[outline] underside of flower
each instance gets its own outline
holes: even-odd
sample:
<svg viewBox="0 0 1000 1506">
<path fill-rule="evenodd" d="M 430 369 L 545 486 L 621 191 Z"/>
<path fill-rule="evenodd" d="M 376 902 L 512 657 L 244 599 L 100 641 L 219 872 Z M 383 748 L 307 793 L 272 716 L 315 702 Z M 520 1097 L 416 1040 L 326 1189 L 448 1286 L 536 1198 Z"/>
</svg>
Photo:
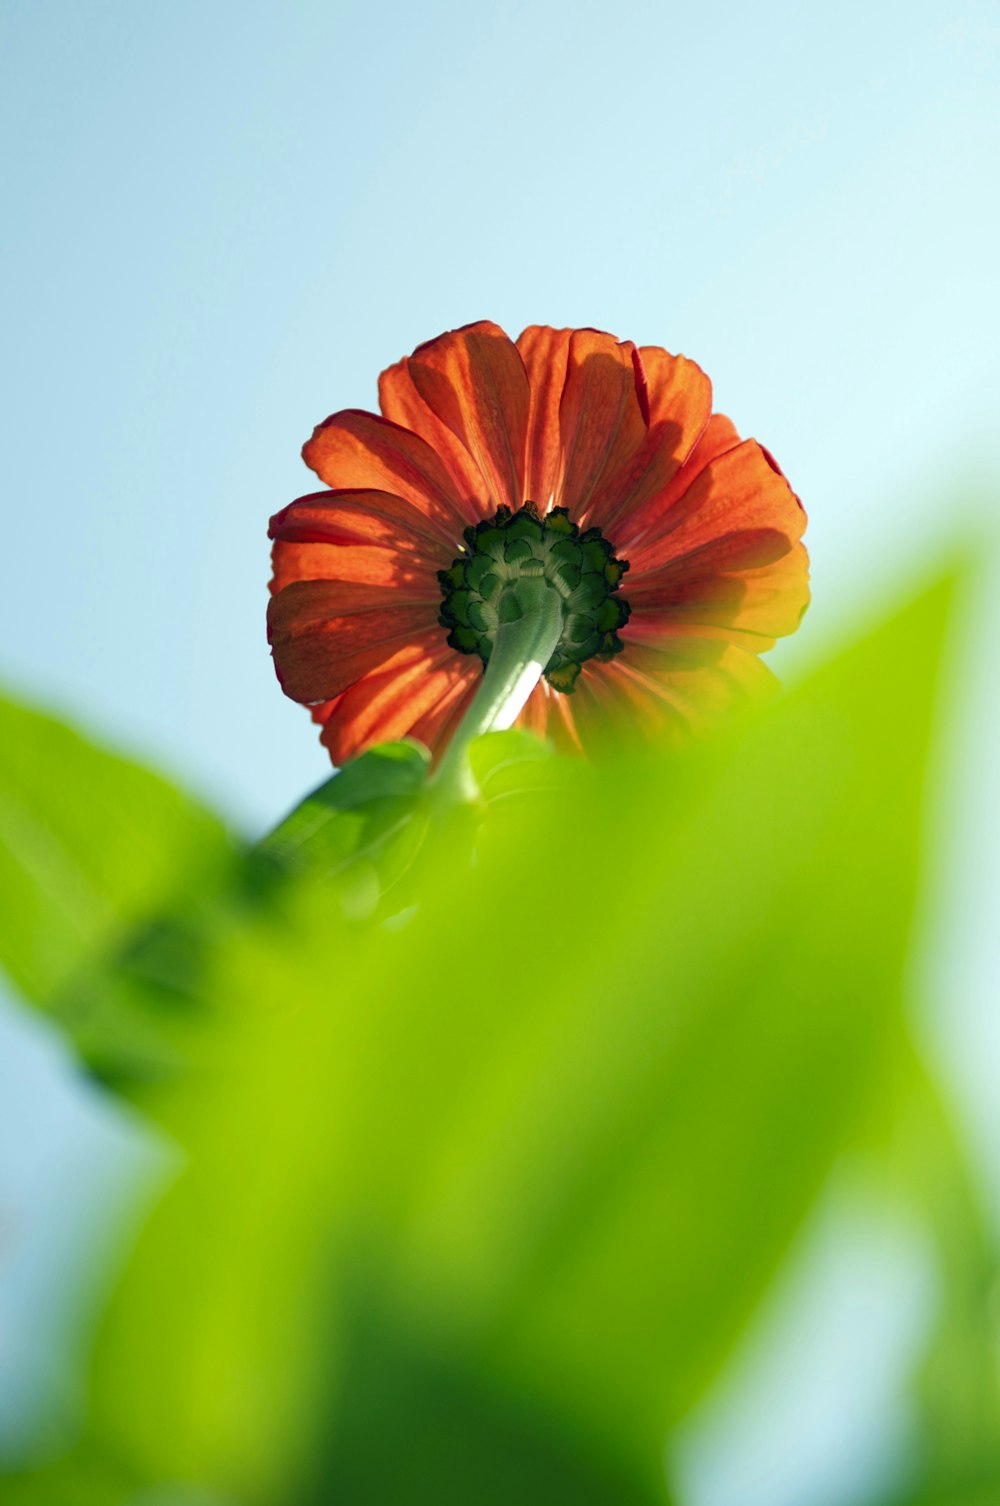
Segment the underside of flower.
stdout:
<svg viewBox="0 0 1000 1506">
<path fill-rule="evenodd" d="M 712 408 L 711 383 L 697 363 L 656 346 L 637 346 L 596 330 L 530 326 L 514 341 L 491 321 L 479 321 L 430 340 L 381 374 L 378 414 L 347 408 L 321 422 L 302 453 L 325 487 L 284 507 L 270 522 L 274 547 L 268 637 L 284 693 L 308 706 L 336 766 L 378 742 L 411 737 L 426 744 L 439 764 L 474 734 L 515 724 L 570 751 L 593 755 L 619 734 L 678 747 L 774 685 L 762 655 L 797 627 L 809 598 L 804 511 L 772 456 Z"/>
<path fill-rule="evenodd" d="M 595 526 L 582 531 L 562 506 L 542 515 L 531 501 L 514 512 L 502 505 L 494 516 L 464 530 L 464 549 L 447 570 L 438 573 L 443 595 L 439 621 L 450 629 L 447 642 L 453 648 L 488 662 L 499 625 L 520 611 L 510 586 L 523 578 L 543 578 L 562 599 L 563 623 L 561 637 L 543 673 L 554 690 L 572 691 L 583 664 L 591 658 L 607 662 L 625 646 L 617 632 L 630 618 L 630 605 L 616 594 L 629 563 L 616 557 L 613 546 Z"/>
</svg>

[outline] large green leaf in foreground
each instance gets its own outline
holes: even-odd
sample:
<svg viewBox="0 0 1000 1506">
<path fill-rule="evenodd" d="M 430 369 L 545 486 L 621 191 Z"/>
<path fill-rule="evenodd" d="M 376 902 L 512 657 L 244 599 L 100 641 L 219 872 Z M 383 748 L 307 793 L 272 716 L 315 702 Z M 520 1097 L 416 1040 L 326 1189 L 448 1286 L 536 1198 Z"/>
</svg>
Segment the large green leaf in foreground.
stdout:
<svg viewBox="0 0 1000 1506">
<path fill-rule="evenodd" d="M 93 1379 L 86 1448 L 135 1487 L 193 1481 L 236 1503 L 636 1503 L 663 1500 L 661 1442 L 723 1361 L 838 1153 L 889 1087 L 916 880 L 923 771 L 946 596 L 938 591 L 826 668 L 729 741 L 684 760 L 627 756 L 558 800 L 494 801 L 474 865 L 443 823 L 425 854 L 419 904 L 385 924 L 350 925 L 326 885 L 301 873 L 283 882 L 278 903 L 229 928 L 205 954 L 201 985 L 223 1019 L 235 1020 L 228 1069 L 188 1088 L 177 1108 L 191 1156 L 147 1227 L 104 1327 Z"/>
</svg>

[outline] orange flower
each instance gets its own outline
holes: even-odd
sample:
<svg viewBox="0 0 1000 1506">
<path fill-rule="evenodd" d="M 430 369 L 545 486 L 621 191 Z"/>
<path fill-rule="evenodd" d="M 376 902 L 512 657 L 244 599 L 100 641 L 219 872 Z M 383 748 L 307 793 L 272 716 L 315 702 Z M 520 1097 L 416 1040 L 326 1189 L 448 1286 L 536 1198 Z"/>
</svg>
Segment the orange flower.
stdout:
<svg viewBox="0 0 1000 1506">
<path fill-rule="evenodd" d="M 440 336 L 383 373 L 378 390 L 382 416 L 351 409 L 327 418 L 304 447 L 303 457 L 329 490 L 302 497 L 272 518 L 273 574 L 268 633 L 280 682 L 287 695 L 310 706 L 335 765 L 377 742 L 409 735 L 440 751 L 468 707 L 488 658 L 503 586 L 513 570 L 541 574 L 561 593 L 565 617 L 562 640 L 518 719 L 521 725 L 580 747 L 595 739 L 610 720 L 681 737 L 772 678 L 757 656 L 798 625 L 808 600 L 803 510 L 769 453 L 711 410 L 711 385 L 697 364 L 653 346 L 640 348 L 596 331 L 530 327 L 513 343 L 498 326 L 483 321 Z"/>
</svg>

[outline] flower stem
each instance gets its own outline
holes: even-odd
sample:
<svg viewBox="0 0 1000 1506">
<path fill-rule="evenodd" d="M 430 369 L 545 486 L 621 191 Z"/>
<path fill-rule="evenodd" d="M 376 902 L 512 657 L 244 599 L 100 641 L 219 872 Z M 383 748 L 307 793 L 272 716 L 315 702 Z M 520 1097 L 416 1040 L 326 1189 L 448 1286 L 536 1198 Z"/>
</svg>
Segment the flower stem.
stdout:
<svg viewBox="0 0 1000 1506">
<path fill-rule="evenodd" d="M 468 760 L 468 746 L 477 737 L 490 731 L 507 729 L 514 723 L 552 656 L 563 629 L 563 603 L 559 592 L 542 576 L 524 576 L 508 585 L 501 602 L 501 617 L 483 679 L 431 782 L 436 791 L 451 799 L 472 799 L 478 793 Z"/>
</svg>

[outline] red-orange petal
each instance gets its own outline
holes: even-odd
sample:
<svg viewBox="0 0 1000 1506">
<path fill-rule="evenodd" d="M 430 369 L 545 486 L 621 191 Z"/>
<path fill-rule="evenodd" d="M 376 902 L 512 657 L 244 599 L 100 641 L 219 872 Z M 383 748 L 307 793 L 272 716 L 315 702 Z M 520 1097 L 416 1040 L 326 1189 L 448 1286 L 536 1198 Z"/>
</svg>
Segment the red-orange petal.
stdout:
<svg viewBox="0 0 1000 1506">
<path fill-rule="evenodd" d="M 400 498 L 381 492 L 319 492 L 299 499 L 272 517 L 269 532 L 274 542 L 272 592 L 296 580 L 319 579 L 351 581 L 404 588 L 409 595 L 422 586 L 428 601 L 437 598 L 436 572 L 450 564 L 454 547 L 444 545 L 419 511 Z"/>
<path fill-rule="evenodd" d="M 725 450 L 698 472 L 687 488 L 661 509 L 645 538 L 630 552 L 629 600 L 639 585 L 645 586 L 647 575 L 669 566 L 671 562 L 722 536 L 748 531 L 774 530 L 787 536 L 789 550 L 805 530 L 805 514 L 787 482 L 759 444 L 750 439 Z"/>
<path fill-rule="evenodd" d="M 651 688 L 641 679 L 622 673 L 615 660 L 606 664 L 592 662 L 584 667 L 572 695 L 572 715 L 576 732 L 583 750 L 591 756 L 599 756 L 608 746 L 630 740 L 651 741 L 668 746 L 683 742 L 688 735 L 688 724 L 682 713 L 664 692 L 662 686 Z"/>
<path fill-rule="evenodd" d="M 627 663 L 623 657 L 596 671 L 591 680 L 593 691 L 604 695 L 606 705 L 617 708 L 617 715 L 610 715 L 608 731 L 601 730 L 602 736 L 632 737 L 675 745 L 687 743 L 694 728 L 709 726 L 719 715 L 719 686 L 713 683 L 712 670 L 703 665 L 693 667 L 681 664 L 653 664 L 631 654 Z M 729 691 L 723 698 L 726 705 L 732 704 L 733 696 Z"/>
<path fill-rule="evenodd" d="M 402 650 L 417 658 L 439 645 L 441 630 L 437 625 L 438 602 L 407 601 L 400 590 L 339 581 L 307 580 L 290 583 L 270 599 L 268 611 L 268 633 L 278 678 L 286 694 L 305 703 L 328 701 Z"/>
<path fill-rule="evenodd" d="M 584 523 L 596 522 L 610 480 L 631 464 L 647 438 L 647 426 L 637 394 L 633 343 L 616 341 L 612 336 L 593 330 L 574 330 L 569 343 L 566 376 L 560 406 L 560 440 L 563 462 L 560 502 L 576 521 Z"/>
<path fill-rule="evenodd" d="M 804 546 L 797 542 L 781 559 L 761 568 L 731 573 L 693 570 L 689 576 L 671 574 L 669 569 L 648 574 L 629 595 L 634 616 L 621 636 L 627 640 L 636 620 L 652 620 L 656 613 L 675 624 L 693 624 L 730 630 L 757 637 L 756 650 L 765 651 L 777 639 L 795 631 L 809 602 L 808 559 Z"/>
<path fill-rule="evenodd" d="M 577 702 L 576 694 L 564 694 L 556 691 L 542 679 L 532 692 L 516 723 L 517 727 L 541 738 L 551 740 L 559 750 L 577 754 L 581 753 L 581 743 L 575 724 L 573 709 Z"/>
<path fill-rule="evenodd" d="M 464 678 L 457 678 L 434 705 L 412 725 L 409 735 L 423 742 L 431 749 L 440 752 L 456 729 L 475 694 L 482 677 L 482 667 L 470 659 L 462 666 Z"/>
<path fill-rule="evenodd" d="M 344 410 L 323 421 L 303 448 L 303 458 L 327 486 L 337 490 L 375 490 L 398 496 L 418 510 L 441 541 L 457 541 L 469 519 L 461 497 L 435 451 L 419 436 L 382 417 L 359 410 Z"/>
<path fill-rule="evenodd" d="M 635 644 L 630 648 L 628 664 L 632 671 L 663 687 L 674 705 L 695 728 L 720 719 L 737 704 L 772 691 L 776 683 L 772 673 L 753 649 L 733 642 L 679 635 L 658 645 Z"/>
<path fill-rule="evenodd" d="M 394 740 L 409 735 L 420 736 L 420 729 L 433 716 L 443 719 L 458 700 L 473 689 L 481 676 L 480 664 L 444 646 L 411 660 L 399 655 L 354 684 L 338 700 L 326 718 L 321 740 L 339 765 L 373 743 Z"/>
<path fill-rule="evenodd" d="M 615 472 L 609 476 L 595 498 L 589 519 L 613 539 L 617 550 L 627 552 L 625 541 L 634 529 L 633 519 L 657 496 L 669 487 L 704 435 L 711 417 L 712 388 L 707 376 L 696 363 L 656 347 L 643 347 L 638 353 L 637 376 L 639 393 L 648 416 L 648 431 L 640 448 Z"/>
<path fill-rule="evenodd" d="M 434 451 L 448 475 L 452 491 L 460 500 L 461 510 L 466 524 L 473 524 L 489 512 L 487 484 L 471 454 L 446 425 L 433 412 L 421 396 L 410 375 L 409 358 L 405 358 L 381 373 L 378 386 L 380 408 L 387 419 L 419 435 Z"/>
<path fill-rule="evenodd" d="M 673 471 L 670 481 L 660 486 L 660 473 L 651 473 L 650 480 L 657 482 L 651 490 L 644 487 L 642 497 L 636 496 L 631 507 L 619 516 L 613 535 L 616 549 L 633 562 L 635 569 L 642 569 L 658 530 L 673 504 L 688 490 L 694 480 L 714 459 L 739 445 L 741 441 L 734 425 L 724 414 L 712 414 L 683 465 Z"/>
<path fill-rule="evenodd" d="M 525 499 L 535 502 L 542 511 L 560 502 L 563 465 L 563 449 L 559 418 L 573 330 L 530 326 L 522 332 L 516 343 L 526 369 L 530 390 L 525 477 Z"/>
<path fill-rule="evenodd" d="M 568 719 L 585 751 L 598 756 L 606 745 L 636 739 L 660 746 L 683 746 L 693 735 L 718 725 L 738 707 L 772 692 L 777 682 L 756 654 L 757 645 L 740 644 L 728 638 L 695 637 L 691 628 L 674 633 L 666 632 L 657 644 L 631 641 L 625 653 L 606 663 L 592 661 L 584 666 L 572 696 L 564 696 Z"/>
<path fill-rule="evenodd" d="M 529 403 L 528 379 L 517 347 L 498 326 L 485 320 L 448 333 L 424 345 L 381 376 L 379 389 L 382 412 L 411 428 L 439 452 L 474 519 L 491 513 L 502 504 L 516 510 L 524 500 L 524 472 Z"/>
</svg>

